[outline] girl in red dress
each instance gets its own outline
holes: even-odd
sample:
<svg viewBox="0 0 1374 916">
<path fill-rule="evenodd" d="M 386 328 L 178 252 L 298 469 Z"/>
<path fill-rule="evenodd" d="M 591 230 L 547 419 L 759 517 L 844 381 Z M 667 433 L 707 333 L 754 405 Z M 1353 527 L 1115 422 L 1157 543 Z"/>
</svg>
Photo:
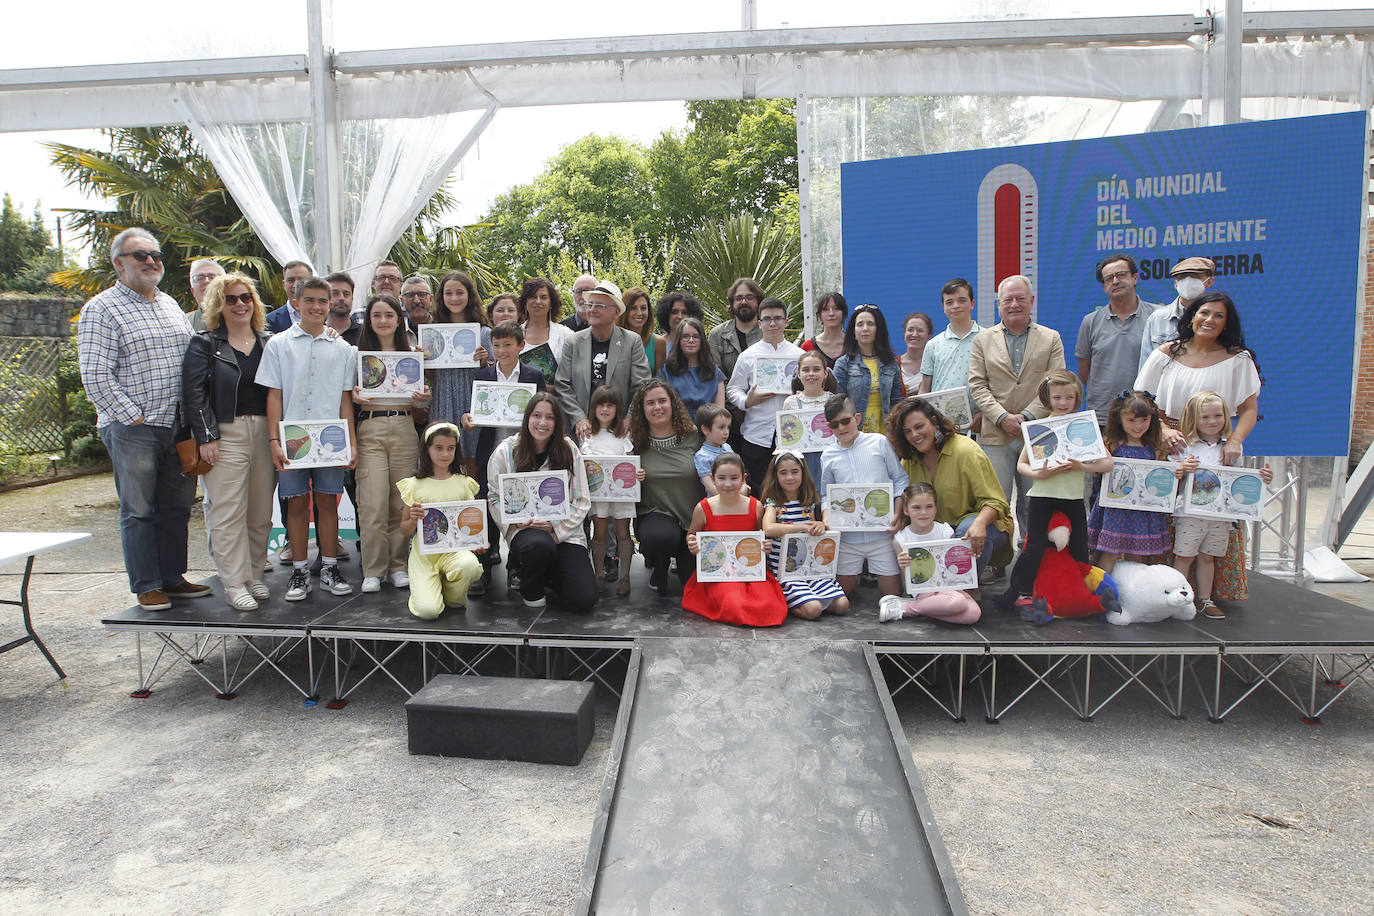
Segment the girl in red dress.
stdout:
<svg viewBox="0 0 1374 916">
<path fill-rule="evenodd" d="M 778 582 L 769 571 L 764 581 L 750 582 L 698 582 L 695 572 L 685 585 L 682 602 L 684 609 L 716 621 L 752 626 L 777 626 L 787 618 L 786 600 Z M 712 466 L 711 477 L 717 488 L 717 495 L 702 500 L 695 508 L 687 537 L 687 544 L 693 555 L 699 552 L 696 531 L 760 531 L 763 509 L 757 499 L 740 495 L 744 479 L 744 466 L 738 455 L 728 452 L 717 456 Z"/>
</svg>

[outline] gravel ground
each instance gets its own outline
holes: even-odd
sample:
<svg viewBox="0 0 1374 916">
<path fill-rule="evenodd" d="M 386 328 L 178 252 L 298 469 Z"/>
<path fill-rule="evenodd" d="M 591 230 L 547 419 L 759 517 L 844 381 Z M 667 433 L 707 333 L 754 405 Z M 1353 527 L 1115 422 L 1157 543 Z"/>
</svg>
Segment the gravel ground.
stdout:
<svg viewBox="0 0 1374 916">
<path fill-rule="evenodd" d="M 567 912 L 575 895 L 607 757 L 616 705 L 600 701 L 594 742 L 578 768 L 411 756 L 407 752 L 401 693 L 387 683 L 368 683 L 342 712 L 308 707 L 279 679 L 256 678 L 233 703 L 220 701 L 185 667 L 173 670 L 146 701 L 128 698 L 137 674 L 132 635 L 103 631 L 98 617 L 131 604 L 118 546 L 117 505 L 108 475 L 0 495 L 2 528 L 94 531 L 95 543 L 40 558 L 32 596 L 37 629 L 71 676 L 60 682 L 32 646 L 0 656 L 0 775 L 9 802 L 0 811 L 0 911 L 7 912 L 347 912 Z M 1369 893 L 1374 857 L 1374 691 L 1361 684 L 1312 727 L 1275 696 L 1259 694 L 1220 725 L 1207 722 L 1190 684 L 1186 720 L 1178 722 L 1135 690 L 1085 724 L 1040 690 L 990 727 L 970 696 L 969 723 L 955 723 L 908 690 L 898 695 L 896 706 L 970 909 L 975 913 L 1374 912 Z M 193 575 L 210 573 L 198 518 L 191 537 Z M 1365 607 L 1374 606 L 1374 585 L 1327 589 Z M 14 616 L 0 616 L 0 642 L 18 632 Z M 18 586 L 17 566 L 0 579 L 6 597 Z M 1356 561 L 1356 569 L 1374 574 L 1374 561 Z"/>
</svg>

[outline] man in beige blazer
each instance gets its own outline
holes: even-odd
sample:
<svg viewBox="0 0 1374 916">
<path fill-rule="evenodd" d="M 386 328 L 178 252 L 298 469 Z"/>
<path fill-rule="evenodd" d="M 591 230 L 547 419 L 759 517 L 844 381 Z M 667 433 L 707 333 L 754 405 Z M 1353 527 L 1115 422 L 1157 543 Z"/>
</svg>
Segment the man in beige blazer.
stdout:
<svg viewBox="0 0 1374 916">
<path fill-rule="evenodd" d="M 616 326 L 615 321 L 625 309 L 619 288 L 611 281 L 603 281 L 586 294 L 588 327 L 574 333 L 564 344 L 555 375 L 554 388 L 569 425 L 579 440 L 586 438 L 592 432 L 588 416 L 591 394 L 601 384 L 609 385 L 621 392 L 627 406 L 635 389 L 650 376 L 647 359 L 641 338 L 635 332 Z"/>
<path fill-rule="evenodd" d="M 1035 296 L 1032 281 L 1021 274 L 1004 278 L 996 292 L 1001 322 L 977 335 L 970 353 L 969 384 L 974 406 L 984 415 L 980 443 L 993 464 L 1009 503 L 1015 506 L 1017 523 L 1024 534 L 1025 526 L 1026 494 L 1031 481 L 1016 474 L 1016 464 L 1023 445 L 1021 426 L 1024 421 L 1044 417 L 1050 411 L 1038 401 L 1038 388 L 1049 370 L 1066 368 L 1064 349 L 1059 333 L 1032 321 Z M 1013 482 L 1016 482 L 1017 498 L 1012 501 Z"/>
</svg>

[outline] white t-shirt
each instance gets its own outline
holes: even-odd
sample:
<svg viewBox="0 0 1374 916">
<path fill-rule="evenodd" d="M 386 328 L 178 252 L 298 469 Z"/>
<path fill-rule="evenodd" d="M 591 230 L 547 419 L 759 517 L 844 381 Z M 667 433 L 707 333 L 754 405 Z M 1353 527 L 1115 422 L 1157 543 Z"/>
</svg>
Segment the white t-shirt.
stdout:
<svg viewBox="0 0 1374 916">
<path fill-rule="evenodd" d="M 895 536 L 898 545 L 904 549 L 916 546 L 923 542 L 953 539 L 955 536 L 954 529 L 950 524 L 938 522 L 933 523 L 931 532 L 924 534 L 919 534 L 912 531 L 909 525 L 903 527 Z"/>
</svg>

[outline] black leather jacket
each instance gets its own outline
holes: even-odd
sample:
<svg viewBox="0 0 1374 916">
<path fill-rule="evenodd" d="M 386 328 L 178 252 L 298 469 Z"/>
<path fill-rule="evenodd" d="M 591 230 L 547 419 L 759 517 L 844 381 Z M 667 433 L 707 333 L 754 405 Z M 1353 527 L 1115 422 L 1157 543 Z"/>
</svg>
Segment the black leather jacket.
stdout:
<svg viewBox="0 0 1374 916">
<path fill-rule="evenodd" d="M 237 359 L 227 339 L 227 330 L 222 326 L 216 329 L 203 332 L 191 338 L 184 356 L 182 370 L 182 404 L 183 418 L 188 424 L 197 443 L 203 444 L 220 439 L 219 424 L 233 422 L 236 414 L 237 392 L 240 376 Z M 269 336 L 263 332 L 254 332 L 264 348 Z"/>
</svg>

